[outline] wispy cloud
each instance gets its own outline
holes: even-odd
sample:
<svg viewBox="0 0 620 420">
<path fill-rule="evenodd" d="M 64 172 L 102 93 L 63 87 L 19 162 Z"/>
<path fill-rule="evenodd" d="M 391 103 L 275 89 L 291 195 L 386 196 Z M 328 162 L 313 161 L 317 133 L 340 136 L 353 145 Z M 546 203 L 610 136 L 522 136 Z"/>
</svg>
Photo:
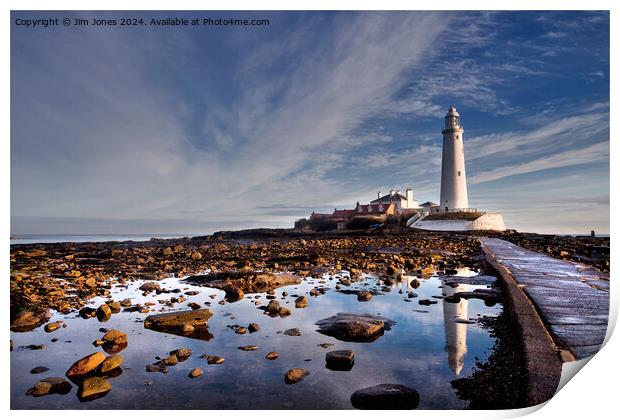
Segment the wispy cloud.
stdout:
<svg viewBox="0 0 620 420">
<path fill-rule="evenodd" d="M 548 169 L 567 167 L 577 165 L 607 162 L 609 159 L 609 143 L 605 141 L 579 149 L 570 150 L 543 157 L 519 164 L 512 165 L 478 173 L 474 176 L 469 178 L 469 182 L 474 184 L 496 180 L 511 176 L 540 171 Z"/>
</svg>

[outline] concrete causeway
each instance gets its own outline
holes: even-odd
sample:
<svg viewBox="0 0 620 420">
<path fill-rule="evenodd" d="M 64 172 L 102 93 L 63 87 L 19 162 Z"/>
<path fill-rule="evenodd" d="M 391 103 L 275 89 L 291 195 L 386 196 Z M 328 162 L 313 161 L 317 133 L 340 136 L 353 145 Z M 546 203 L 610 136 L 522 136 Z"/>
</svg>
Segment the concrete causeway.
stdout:
<svg viewBox="0 0 620 420">
<path fill-rule="evenodd" d="M 540 317 L 558 345 L 569 350 L 575 359 L 581 359 L 592 355 L 598 351 L 604 341 L 608 322 L 610 297 L 609 292 L 609 276 L 590 267 L 577 263 L 561 260 L 539 253 L 527 250 L 510 242 L 501 239 L 484 237 L 479 239 L 487 252 L 487 257 L 507 270 L 535 307 Z"/>
</svg>

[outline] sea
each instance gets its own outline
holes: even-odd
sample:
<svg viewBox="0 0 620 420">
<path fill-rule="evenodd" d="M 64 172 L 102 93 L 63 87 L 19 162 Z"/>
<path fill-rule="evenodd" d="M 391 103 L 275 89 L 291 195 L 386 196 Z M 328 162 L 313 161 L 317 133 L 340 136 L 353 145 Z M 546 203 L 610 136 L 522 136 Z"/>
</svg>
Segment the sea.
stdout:
<svg viewBox="0 0 620 420">
<path fill-rule="evenodd" d="M 170 239 L 205 235 L 203 234 L 189 234 L 185 233 L 181 234 L 158 234 L 154 233 L 152 234 L 64 234 L 30 234 L 12 235 L 10 240 L 11 245 L 24 244 L 47 243 L 76 242 L 94 242 L 125 241 L 147 241 L 153 238 L 162 239 Z"/>
</svg>

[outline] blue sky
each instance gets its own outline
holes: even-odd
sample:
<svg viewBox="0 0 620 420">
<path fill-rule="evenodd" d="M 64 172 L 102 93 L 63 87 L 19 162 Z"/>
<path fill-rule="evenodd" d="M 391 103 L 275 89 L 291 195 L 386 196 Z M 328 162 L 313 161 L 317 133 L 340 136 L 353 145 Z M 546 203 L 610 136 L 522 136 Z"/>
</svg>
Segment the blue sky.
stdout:
<svg viewBox="0 0 620 420">
<path fill-rule="evenodd" d="M 457 107 L 463 120 L 470 206 L 503 213 L 507 226 L 525 231 L 568 233 L 609 232 L 609 16 L 607 12 L 132 12 L 62 13 L 12 12 L 12 18 L 65 17 L 105 18 L 136 17 L 232 17 L 271 19 L 268 27 L 54 27 L 33 29 L 11 25 L 11 233 L 208 233 L 215 230 L 265 226 L 286 227 L 311 212 L 353 207 L 356 201 L 369 202 L 379 190 L 412 188 L 419 201 L 438 201 L 443 117 L 451 103 Z"/>
</svg>

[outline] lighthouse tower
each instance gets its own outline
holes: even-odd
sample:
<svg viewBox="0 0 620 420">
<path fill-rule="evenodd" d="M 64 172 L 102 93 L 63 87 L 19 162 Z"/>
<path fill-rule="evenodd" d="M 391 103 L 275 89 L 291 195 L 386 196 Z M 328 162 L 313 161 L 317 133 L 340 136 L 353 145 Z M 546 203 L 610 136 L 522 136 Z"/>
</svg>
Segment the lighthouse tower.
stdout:
<svg viewBox="0 0 620 420">
<path fill-rule="evenodd" d="M 445 127 L 442 131 L 443 137 L 442 162 L 440 198 L 439 206 L 441 211 L 450 211 L 468 208 L 468 202 L 463 141 L 463 129 L 460 123 L 460 116 L 455 107 L 451 106 L 445 117 Z"/>
</svg>

